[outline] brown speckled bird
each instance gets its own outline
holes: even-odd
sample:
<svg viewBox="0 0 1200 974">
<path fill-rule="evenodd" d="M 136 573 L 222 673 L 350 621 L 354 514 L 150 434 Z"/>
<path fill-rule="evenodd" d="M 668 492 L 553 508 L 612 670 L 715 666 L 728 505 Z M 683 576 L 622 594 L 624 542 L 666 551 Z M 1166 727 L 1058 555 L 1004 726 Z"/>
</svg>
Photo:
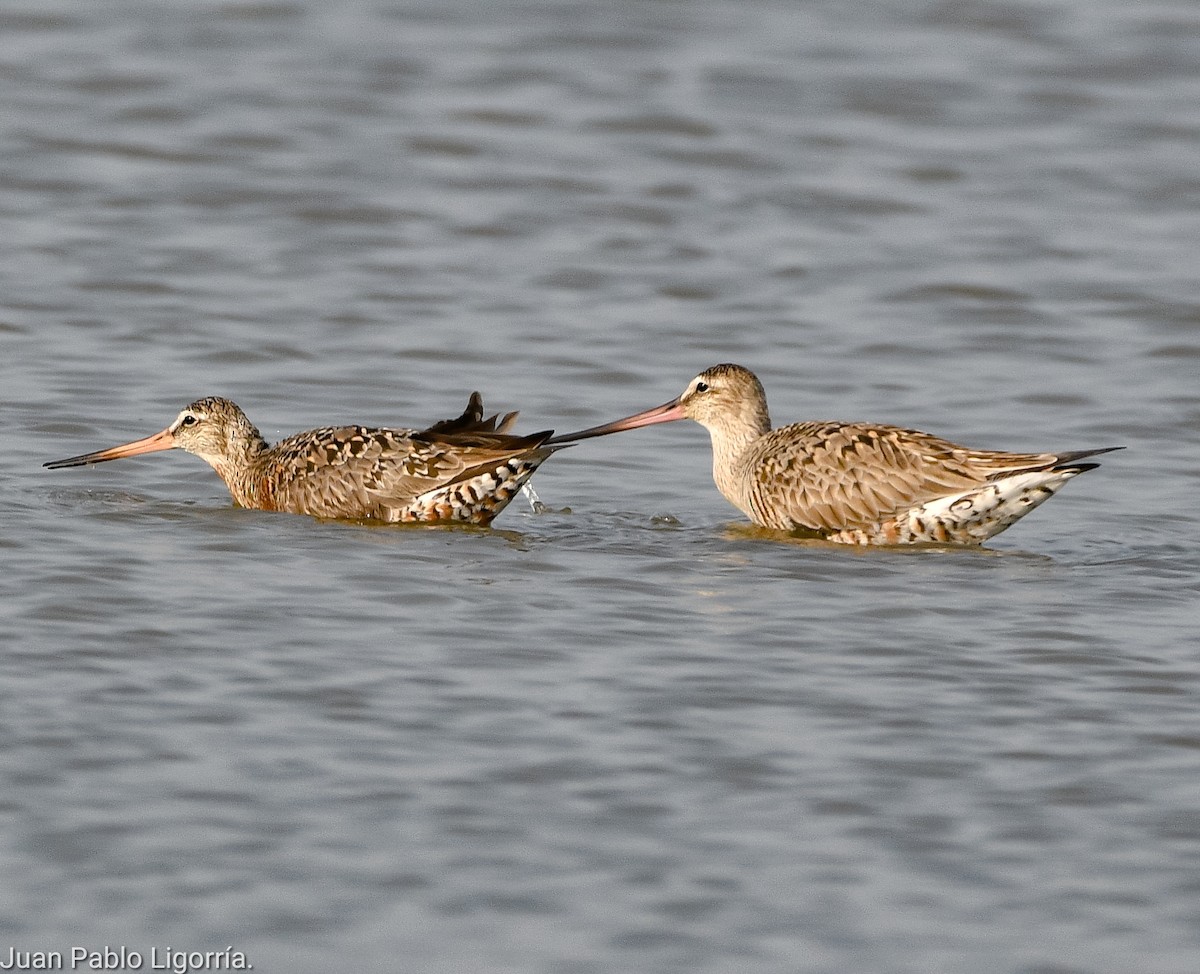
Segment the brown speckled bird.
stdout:
<svg viewBox="0 0 1200 974">
<path fill-rule="evenodd" d="M 124 445 L 44 464 L 53 470 L 178 448 L 201 457 L 221 476 L 236 503 L 244 507 L 321 517 L 392 522 L 451 522 L 487 525 L 510 501 L 532 474 L 558 447 L 548 445 L 552 430 L 521 437 L 509 433 L 517 414 L 484 419 L 481 396 L 474 392 L 463 415 L 420 430 L 347 426 L 316 429 L 289 436 L 271 447 L 234 402 L 217 396 L 191 402 L 162 432 Z"/>
<path fill-rule="evenodd" d="M 678 398 L 655 408 L 610 423 L 551 439 L 556 444 L 690 417 L 708 430 L 712 441 L 714 481 L 722 494 L 759 526 L 798 532 L 848 544 L 981 543 L 1009 526 L 1058 491 L 1071 478 L 1098 465 L 1076 461 L 1120 447 L 1061 453 L 1018 454 L 970 449 L 923 432 L 886 425 L 824 421 L 804 422 L 772 430 L 763 386 L 752 372 L 738 365 L 721 364 L 696 376 Z"/>
</svg>

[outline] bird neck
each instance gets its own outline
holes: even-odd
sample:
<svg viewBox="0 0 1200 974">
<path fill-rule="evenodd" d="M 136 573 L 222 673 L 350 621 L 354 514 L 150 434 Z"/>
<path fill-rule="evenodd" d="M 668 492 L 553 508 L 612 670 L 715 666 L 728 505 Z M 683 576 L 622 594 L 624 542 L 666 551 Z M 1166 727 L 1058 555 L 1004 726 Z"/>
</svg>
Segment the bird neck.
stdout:
<svg viewBox="0 0 1200 974">
<path fill-rule="evenodd" d="M 217 457 L 204 457 L 225 483 L 236 503 L 247 508 L 262 509 L 268 505 L 269 499 L 265 475 L 270 456 L 268 443 L 256 431 L 254 436 L 239 440 L 230 446 L 229 452 Z"/>
<path fill-rule="evenodd" d="M 708 427 L 712 446 L 714 479 L 721 492 L 729 496 L 727 488 L 732 489 L 736 477 L 735 472 L 739 460 L 746 451 L 771 428 L 769 417 L 764 409 L 743 416 L 723 417 L 724 422 Z"/>
</svg>

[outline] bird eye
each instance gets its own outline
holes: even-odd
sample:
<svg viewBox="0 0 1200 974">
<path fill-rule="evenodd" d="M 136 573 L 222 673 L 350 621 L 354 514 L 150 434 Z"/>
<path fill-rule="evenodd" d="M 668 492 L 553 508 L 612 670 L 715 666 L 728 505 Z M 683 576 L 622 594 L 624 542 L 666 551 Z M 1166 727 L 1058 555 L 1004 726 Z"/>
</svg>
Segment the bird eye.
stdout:
<svg viewBox="0 0 1200 974">
<path fill-rule="evenodd" d="M 698 393 L 703 393 L 708 391 L 710 387 L 706 382 L 701 381 L 696 383 L 695 390 Z"/>
<path fill-rule="evenodd" d="M 187 414 L 181 419 L 180 424 L 182 426 L 194 426 L 198 421 L 197 417 L 191 414 Z"/>
</svg>

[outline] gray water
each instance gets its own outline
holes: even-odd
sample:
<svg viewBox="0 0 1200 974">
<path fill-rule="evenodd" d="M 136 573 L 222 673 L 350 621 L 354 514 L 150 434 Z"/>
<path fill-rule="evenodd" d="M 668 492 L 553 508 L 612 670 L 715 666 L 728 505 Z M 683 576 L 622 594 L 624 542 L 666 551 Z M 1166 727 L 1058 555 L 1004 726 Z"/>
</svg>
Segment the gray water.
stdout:
<svg viewBox="0 0 1200 974">
<path fill-rule="evenodd" d="M 1200 522 L 1196 513 L 1200 428 L 1200 7 L 1191 2 L 612 2 L 7 0 L 0 8 L 0 375 L 0 552 L 0 951 L 139 950 L 241 950 L 259 972 L 953 972 L 1190 974 L 1200 968 Z M 551 458 L 533 481 L 546 511 L 518 499 L 490 530 L 374 528 L 235 509 L 215 474 L 183 453 L 51 473 L 40 463 L 154 433 L 198 395 L 234 397 L 269 438 L 336 421 L 416 426 L 458 413 L 473 388 L 496 410 L 521 409 L 523 430 L 588 426 L 670 399 L 704 366 L 743 363 L 763 377 L 775 420 L 864 419 L 912 425 L 980 447 L 1022 450 L 1126 446 L 981 551 L 863 551 L 797 544 L 749 529 L 711 484 L 707 436 L 684 422 L 590 442 Z"/>
</svg>

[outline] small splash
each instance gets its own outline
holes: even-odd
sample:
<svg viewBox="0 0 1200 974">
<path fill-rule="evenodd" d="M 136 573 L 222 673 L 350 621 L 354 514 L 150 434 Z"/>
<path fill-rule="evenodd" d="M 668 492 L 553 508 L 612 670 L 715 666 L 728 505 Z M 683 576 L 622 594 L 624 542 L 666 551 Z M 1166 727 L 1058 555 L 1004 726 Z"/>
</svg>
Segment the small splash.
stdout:
<svg viewBox="0 0 1200 974">
<path fill-rule="evenodd" d="M 520 491 L 529 503 L 533 514 L 548 514 L 552 513 L 567 514 L 572 513 L 571 509 L 567 507 L 556 509 L 551 508 L 542 502 L 530 484 L 527 482 L 522 486 Z"/>
<path fill-rule="evenodd" d="M 530 484 L 527 481 L 521 488 L 521 493 L 529 503 L 533 513 L 538 514 L 546 512 L 546 508 Z"/>
</svg>

